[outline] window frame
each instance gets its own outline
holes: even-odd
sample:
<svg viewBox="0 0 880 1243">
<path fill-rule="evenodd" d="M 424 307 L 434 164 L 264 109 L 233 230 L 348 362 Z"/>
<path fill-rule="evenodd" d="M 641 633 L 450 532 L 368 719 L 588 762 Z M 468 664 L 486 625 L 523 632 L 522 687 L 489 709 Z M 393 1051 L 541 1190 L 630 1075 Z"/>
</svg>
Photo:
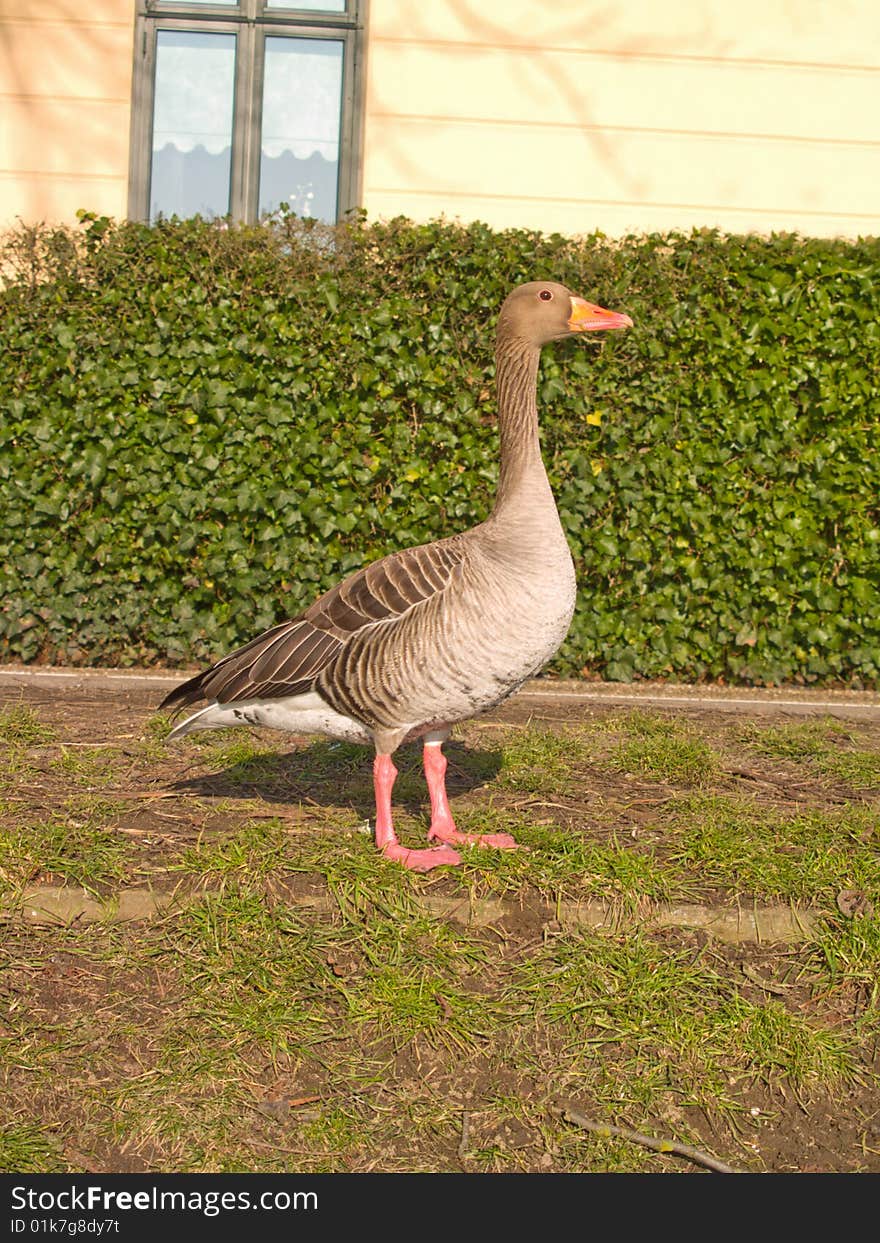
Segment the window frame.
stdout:
<svg viewBox="0 0 880 1243">
<path fill-rule="evenodd" d="M 229 212 L 231 219 L 253 223 L 258 219 L 262 105 L 266 37 L 287 37 L 338 41 L 344 43 L 336 220 L 361 204 L 365 78 L 366 0 L 346 0 L 346 12 L 338 13 L 291 8 L 266 8 L 266 0 L 240 0 L 237 5 L 188 4 L 183 0 L 137 0 L 135 23 L 128 199 L 128 219 L 146 221 L 150 219 L 149 191 L 151 171 L 157 37 L 159 29 L 237 35 L 233 111 Z"/>
</svg>

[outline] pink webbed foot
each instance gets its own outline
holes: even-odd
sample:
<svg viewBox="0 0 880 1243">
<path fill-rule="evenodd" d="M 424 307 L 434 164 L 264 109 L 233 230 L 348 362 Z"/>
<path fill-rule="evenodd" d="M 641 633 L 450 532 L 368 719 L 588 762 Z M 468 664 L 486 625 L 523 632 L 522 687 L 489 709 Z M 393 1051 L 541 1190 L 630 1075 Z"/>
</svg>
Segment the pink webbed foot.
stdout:
<svg viewBox="0 0 880 1243">
<path fill-rule="evenodd" d="M 455 866 L 461 863 L 460 855 L 449 846 L 445 844 L 437 847 L 425 849 L 409 849 L 395 841 L 386 843 L 380 850 L 385 857 L 398 862 L 408 869 L 419 872 L 426 872 L 440 866 Z"/>
<path fill-rule="evenodd" d="M 429 840 L 437 840 L 448 844 L 452 843 L 458 845 L 478 845 L 482 847 L 505 850 L 524 849 L 511 835 L 504 833 L 491 834 L 463 833 L 458 831 L 454 826 L 444 824 L 430 827 Z"/>
<path fill-rule="evenodd" d="M 449 805 L 445 787 L 445 777 L 447 761 L 438 742 L 427 742 L 424 747 L 423 756 L 424 768 L 430 796 L 432 812 L 432 821 L 428 840 L 436 840 L 446 844 L 471 845 L 504 850 L 522 849 L 511 835 L 505 833 L 493 834 L 461 833 L 456 828 Z"/>
</svg>

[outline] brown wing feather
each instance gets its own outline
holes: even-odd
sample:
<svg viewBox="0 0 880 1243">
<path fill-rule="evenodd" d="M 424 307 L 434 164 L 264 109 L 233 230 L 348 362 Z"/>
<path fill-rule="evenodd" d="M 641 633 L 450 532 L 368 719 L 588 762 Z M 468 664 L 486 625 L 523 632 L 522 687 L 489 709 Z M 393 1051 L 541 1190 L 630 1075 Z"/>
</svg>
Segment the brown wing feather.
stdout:
<svg viewBox="0 0 880 1243">
<path fill-rule="evenodd" d="M 373 625 L 394 622 L 418 604 L 446 589 L 465 552 L 460 535 L 434 543 L 396 552 L 354 573 L 319 598 L 300 616 L 277 625 L 221 659 L 215 665 L 178 686 L 162 701 L 160 708 L 180 709 L 203 700 L 226 703 L 254 698 L 278 698 L 310 691 L 319 673 L 331 663 L 352 636 Z"/>
<path fill-rule="evenodd" d="M 227 703 L 249 698 L 266 698 L 303 693 L 311 689 L 315 678 L 342 646 L 341 640 L 332 634 L 318 631 L 301 617 L 280 624 L 224 657 L 213 666 L 174 689 L 160 704 L 160 708 L 179 709 L 203 700 Z"/>
<path fill-rule="evenodd" d="M 463 558 L 465 546 L 462 536 L 454 536 L 441 541 L 393 553 L 363 568 L 323 595 L 303 614 L 303 618 L 319 628 L 335 634 L 344 642 L 367 626 L 396 619 L 448 586 L 454 571 Z"/>
</svg>

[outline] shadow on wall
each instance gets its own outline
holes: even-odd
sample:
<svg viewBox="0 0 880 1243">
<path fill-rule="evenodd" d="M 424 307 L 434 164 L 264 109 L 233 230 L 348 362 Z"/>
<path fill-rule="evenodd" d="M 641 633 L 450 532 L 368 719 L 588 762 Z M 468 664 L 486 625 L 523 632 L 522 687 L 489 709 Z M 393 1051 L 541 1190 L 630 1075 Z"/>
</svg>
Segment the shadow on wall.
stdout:
<svg viewBox="0 0 880 1243">
<path fill-rule="evenodd" d="M 540 38 L 545 47 L 529 45 L 511 26 L 511 17 L 494 20 L 486 15 L 483 0 L 449 0 L 450 15 L 467 33 L 460 46 L 478 55 L 483 51 L 514 48 L 528 53 L 528 79 L 519 84 L 534 99 L 534 120 L 542 118 L 543 100 L 552 95 L 562 97 L 569 122 L 580 129 L 586 157 L 590 162 L 603 162 L 615 175 L 623 193 L 635 197 L 645 190 L 638 176 L 634 176 L 615 150 L 614 138 L 598 127 L 589 84 L 560 69 L 559 49 L 579 45 L 588 26 L 591 42 L 601 45 L 603 29 L 616 26 L 615 6 L 562 6 L 553 21 L 545 19 Z M 424 187 L 427 168 L 412 156 L 412 145 L 402 133 L 396 142 L 393 127 L 386 132 L 392 146 L 383 153 L 395 165 L 400 185 Z M 431 43 L 436 37 L 430 14 L 420 0 L 401 0 L 402 4 L 417 11 L 407 13 L 402 23 L 407 30 L 419 30 L 419 39 Z M 535 171 L 523 163 L 521 193 L 528 197 L 535 195 Z M 477 97 L 465 111 L 482 118 L 486 100 Z M 431 170 L 431 183 L 441 194 L 444 187 L 433 180 L 440 170 Z M 481 189 L 471 184 L 470 190 L 479 196 Z M 387 110 L 383 102 L 379 102 L 379 112 Z M 373 87 L 381 95 L 381 82 Z M 614 32 L 610 42 L 620 37 Z M 465 172 L 464 165 L 454 171 Z"/>
<path fill-rule="evenodd" d="M 778 216 L 780 227 L 802 207 L 812 215 L 840 215 L 828 192 L 828 168 L 876 203 L 862 143 L 876 137 L 845 123 L 825 124 L 841 106 L 833 91 L 845 78 L 846 66 L 819 65 L 831 26 L 826 8 L 787 1 L 768 12 L 766 25 L 737 18 L 733 8 L 703 0 L 666 8 L 641 0 L 623 6 L 610 0 L 512 0 L 502 8 L 474 0 L 448 0 L 442 9 L 419 0 L 397 0 L 394 17 L 376 31 L 370 103 L 383 139 L 371 192 L 405 197 L 420 191 L 441 202 L 473 199 L 580 202 L 590 211 L 597 203 L 632 222 L 656 207 L 668 227 L 681 227 L 683 220 L 709 225 L 728 212 Z M 448 70 L 432 91 L 419 92 L 407 74 L 424 65 Z M 786 125 L 817 146 L 814 160 L 775 129 Z M 862 78 L 875 68 L 842 37 L 834 46 L 847 49 Z M 858 0 L 845 0 L 845 10 L 856 30 L 872 24 L 857 18 Z M 810 117 L 799 125 L 797 92 L 811 102 Z M 395 86 L 395 65 L 410 86 L 403 96 Z M 743 0 L 748 14 L 761 13 L 761 0 Z M 799 56 L 824 70 L 807 76 Z M 814 99 L 825 92 L 824 122 Z M 846 98 L 863 99 L 861 86 Z"/>
<path fill-rule="evenodd" d="M 119 1 L 99 6 L 83 6 L 80 0 L 53 0 L 51 4 L 4 5 L 0 17 L 0 81 L 3 85 L 0 124 L 6 135 L 1 173 L 4 181 L 5 216 L 17 215 L 30 222 L 71 216 L 77 206 L 118 214 L 128 174 L 133 25 L 133 6 Z"/>
</svg>

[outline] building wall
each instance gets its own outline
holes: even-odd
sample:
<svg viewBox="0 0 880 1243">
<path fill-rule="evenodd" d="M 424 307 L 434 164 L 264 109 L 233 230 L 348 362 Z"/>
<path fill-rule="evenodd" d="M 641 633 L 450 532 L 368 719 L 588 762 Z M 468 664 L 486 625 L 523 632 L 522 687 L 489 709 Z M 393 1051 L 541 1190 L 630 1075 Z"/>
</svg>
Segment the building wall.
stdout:
<svg viewBox="0 0 880 1243">
<path fill-rule="evenodd" d="M 370 216 L 453 217 L 581 234 L 597 227 L 609 233 L 713 225 L 729 231 L 797 230 L 806 234 L 853 236 L 880 230 L 880 4 L 869 0 L 678 0 L 673 4 L 638 0 L 371 0 L 363 199 Z"/>
<path fill-rule="evenodd" d="M 641 0 L 370 0 L 362 201 L 370 216 L 448 217 L 577 233 L 599 228 L 608 233 L 712 225 L 731 231 L 798 230 L 807 234 L 854 236 L 880 230 L 880 3 L 868 0 L 677 0 L 673 5 Z M 134 10 L 133 0 L 0 0 L 0 227 L 14 220 L 71 220 L 80 206 L 121 218 L 127 207 Z"/>
<path fill-rule="evenodd" d="M 27 222 L 73 220 L 79 207 L 118 217 L 125 215 L 127 203 L 129 137 L 133 51 L 134 6 L 131 0 L 44 0 L 38 3 L 0 0 L 0 225 L 9 225 L 19 216 Z"/>
</svg>

